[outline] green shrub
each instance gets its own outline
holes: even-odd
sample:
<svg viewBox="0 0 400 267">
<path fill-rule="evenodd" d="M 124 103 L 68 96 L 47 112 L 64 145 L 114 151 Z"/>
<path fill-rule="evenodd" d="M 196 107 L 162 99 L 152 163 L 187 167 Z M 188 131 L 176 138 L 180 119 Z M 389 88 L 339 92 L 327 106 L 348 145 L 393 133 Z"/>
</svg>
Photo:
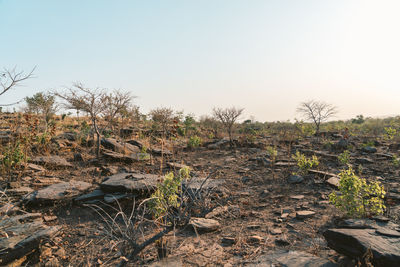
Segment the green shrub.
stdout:
<svg viewBox="0 0 400 267">
<path fill-rule="evenodd" d="M 307 157 L 303 154 L 298 151 L 296 151 L 296 154 L 291 157 L 295 160 L 296 160 L 298 166 L 301 174 L 307 174 L 310 169 L 319 165 L 319 161 L 317 156 L 313 155 L 312 157 Z"/>
<path fill-rule="evenodd" d="M 400 165 L 400 158 L 395 155 L 394 154 L 392 161 L 392 162 L 395 167 L 399 167 Z"/>
<path fill-rule="evenodd" d="M 190 171 L 187 167 L 179 170 L 178 175 L 175 176 L 173 172 L 166 174 L 162 183 L 158 185 L 156 191 L 152 194 L 150 199 L 149 206 L 150 210 L 155 218 L 159 218 L 163 216 L 167 213 L 170 208 L 178 208 L 180 204 L 179 201 L 179 197 L 182 192 L 182 181 L 190 178 Z"/>
<path fill-rule="evenodd" d="M 338 155 L 338 159 L 341 164 L 342 162 L 342 164 L 347 166 L 349 164 L 350 158 L 350 152 L 347 150 L 344 151 L 344 152 Z"/>
<path fill-rule="evenodd" d="M 267 153 L 266 153 L 268 157 L 269 157 L 272 162 L 275 162 L 276 160 L 277 154 L 278 156 L 278 151 L 276 150 L 277 149 L 271 146 L 267 146 L 269 147 L 266 147 Z"/>
<path fill-rule="evenodd" d="M 397 130 L 395 128 L 389 127 L 384 127 L 384 129 L 386 136 L 385 135 L 386 139 L 391 140 L 397 135 Z"/>
<path fill-rule="evenodd" d="M 202 142 L 201 138 L 196 135 L 190 137 L 187 144 L 189 148 L 195 148 L 200 146 Z"/>
<path fill-rule="evenodd" d="M 385 194 L 384 187 L 378 182 L 372 182 L 368 183 L 365 179 L 357 177 L 350 167 L 348 170 L 344 170 L 340 173 L 339 192 L 334 192 L 329 195 L 329 201 L 338 208 L 343 211 L 349 216 L 362 217 L 366 217 L 372 215 L 384 213 L 385 206 L 383 200 Z"/>
<path fill-rule="evenodd" d="M 24 162 L 26 162 L 27 158 L 25 152 L 24 154 L 23 146 L 19 141 L 14 144 L 10 144 L 6 146 L 1 156 L 1 166 L 3 170 L 9 173 L 12 169 L 14 169 L 19 166 Z"/>
</svg>

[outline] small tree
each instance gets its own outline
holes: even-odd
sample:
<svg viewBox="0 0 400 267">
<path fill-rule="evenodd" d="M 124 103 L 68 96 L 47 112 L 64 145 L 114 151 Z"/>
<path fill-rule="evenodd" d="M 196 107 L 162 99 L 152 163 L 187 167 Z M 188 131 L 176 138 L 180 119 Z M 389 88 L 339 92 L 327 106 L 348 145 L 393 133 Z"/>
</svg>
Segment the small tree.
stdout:
<svg viewBox="0 0 400 267">
<path fill-rule="evenodd" d="M 311 100 L 306 102 L 301 103 L 297 110 L 300 113 L 308 120 L 313 122 L 315 124 L 316 130 L 316 134 L 318 134 L 320 130 L 320 124 L 336 114 L 337 114 L 337 108 L 334 106 L 330 104 L 320 101 Z"/>
<path fill-rule="evenodd" d="M 84 87 L 81 83 L 75 83 L 72 88 L 68 88 L 68 92 L 64 93 L 56 93 L 56 95 L 63 99 L 67 102 L 65 106 L 67 109 L 71 109 L 80 110 L 87 113 L 90 117 L 92 124 L 93 129 L 96 134 L 97 138 L 96 154 L 98 158 L 100 155 L 100 141 L 101 134 L 98 125 L 98 119 L 103 113 L 107 107 L 104 103 L 107 101 L 108 96 L 104 90 L 98 88 L 96 89 L 92 89 Z"/>
<path fill-rule="evenodd" d="M 154 123 L 155 123 L 160 126 L 163 134 L 163 136 L 167 136 L 175 118 L 174 113 L 174 111 L 170 108 L 166 108 L 160 107 L 162 108 L 157 108 L 150 111 L 149 115 L 150 115 Z"/>
<path fill-rule="evenodd" d="M 204 127 L 207 131 L 211 131 L 213 137 L 215 137 L 218 135 L 218 131 L 220 128 L 220 124 L 221 124 L 216 118 L 209 116 L 205 115 L 200 118 L 200 125 Z"/>
<path fill-rule="evenodd" d="M 125 92 L 120 90 L 116 90 L 112 93 L 108 94 L 105 98 L 105 104 L 104 117 L 108 122 L 108 126 L 113 130 L 116 123 L 116 118 L 127 116 L 131 109 L 133 100 L 136 96 L 132 96 L 130 92 Z"/>
<path fill-rule="evenodd" d="M 57 108 L 55 102 L 55 96 L 51 94 L 40 92 L 38 93 L 37 93 L 31 97 L 26 97 L 25 100 L 27 104 L 26 111 L 29 113 L 34 113 L 38 115 L 42 115 L 44 120 L 46 124 L 46 130 L 49 121 L 56 111 Z"/>
<path fill-rule="evenodd" d="M 227 108 L 223 109 L 219 108 L 214 108 L 213 111 L 213 116 L 223 124 L 228 133 L 231 145 L 233 145 L 233 131 L 234 125 L 236 121 L 240 116 L 242 113 L 244 109 L 242 108 L 230 107 L 232 108 Z"/>
</svg>

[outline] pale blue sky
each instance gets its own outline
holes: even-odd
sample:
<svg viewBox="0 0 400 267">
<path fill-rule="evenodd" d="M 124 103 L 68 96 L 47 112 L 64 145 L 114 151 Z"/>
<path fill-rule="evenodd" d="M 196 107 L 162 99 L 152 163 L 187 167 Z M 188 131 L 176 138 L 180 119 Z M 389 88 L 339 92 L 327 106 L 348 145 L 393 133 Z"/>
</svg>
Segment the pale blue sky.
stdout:
<svg viewBox="0 0 400 267">
<path fill-rule="evenodd" d="M 296 108 L 301 101 L 312 99 L 322 100 L 337 105 L 340 111 L 337 118 L 350 118 L 360 114 L 370 116 L 399 115 L 400 104 L 400 1 L 338 0 L 280 0 L 270 1 L 246 0 L 117 1 L 94 0 L 90 1 L 20 0 L 0 0 L 0 67 L 16 67 L 27 70 L 37 65 L 36 78 L 26 81 L 25 85 L 0 97 L 0 103 L 12 102 L 36 92 L 70 86 L 75 80 L 91 87 L 118 88 L 128 90 L 138 97 L 136 101 L 144 113 L 155 107 L 165 106 L 199 115 L 210 114 L 213 106 L 222 107 L 236 106 L 245 108 L 244 119 L 252 115 L 260 121 L 283 120 L 297 118 Z"/>
</svg>

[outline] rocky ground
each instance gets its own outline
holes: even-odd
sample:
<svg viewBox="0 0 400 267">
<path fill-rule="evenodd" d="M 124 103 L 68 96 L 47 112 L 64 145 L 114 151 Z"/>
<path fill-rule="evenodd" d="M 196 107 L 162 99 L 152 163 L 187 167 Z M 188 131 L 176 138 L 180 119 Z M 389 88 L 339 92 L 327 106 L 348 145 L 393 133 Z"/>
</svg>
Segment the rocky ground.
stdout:
<svg viewBox="0 0 400 267">
<path fill-rule="evenodd" d="M 102 144 L 104 151 L 100 159 L 96 159 L 88 148 L 77 149 L 71 136 L 62 135 L 54 141 L 60 148 L 57 154 L 33 157 L 18 180 L 3 186 L 0 228 L 0 265 L 9 264 L 28 266 L 38 264 L 46 266 L 213 266 L 354 266 L 360 257 L 372 262 L 377 266 L 399 266 L 400 262 L 400 194 L 399 171 L 392 163 L 392 158 L 399 147 L 390 142 L 379 141 L 373 146 L 361 146 L 371 140 L 366 137 L 351 137 L 349 142 L 338 136 L 319 138 L 315 137 L 292 143 L 282 141 L 277 145 L 278 155 L 276 162 L 272 165 L 266 156 L 265 145 L 272 143 L 272 138 L 265 137 L 250 145 L 232 148 L 224 141 L 217 141 L 192 150 L 188 150 L 178 146 L 160 155 L 161 148 L 156 147 L 148 154 L 142 152 L 138 140 L 122 144 L 113 139 L 103 139 Z M 165 239 L 168 245 L 168 256 L 160 261 L 155 245 L 151 245 L 142 253 L 138 262 L 127 261 L 125 252 L 118 243 L 118 238 L 111 238 L 106 220 L 93 209 L 94 205 L 102 207 L 110 214 L 116 214 L 111 207 L 119 208 L 127 212 L 132 203 L 154 189 L 164 174 L 181 166 L 180 163 L 189 166 L 198 184 L 209 174 L 218 170 L 218 174 L 207 180 L 206 188 L 214 188 L 206 213 L 197 215 L 188 226 L 169 233 Z M 369 179 L 377 179 L 384 184 L 387 192 L 385 202 L 388 207 L 384 216 L 362 219 L 346 218 L 328 202 L 328 195 L 336 188 L 338 181 L 337 175 L 343 167 L 337 160 L 337 156 L 346 146 L 351 146 L 351 163 L 356 167 L 362 164 L 362 176 Z M 290 155 L 297 150 L 309 155 L 318 155 L 321 165 L 304 176 L 292 176 L 298 169 Z"/>
</svg>

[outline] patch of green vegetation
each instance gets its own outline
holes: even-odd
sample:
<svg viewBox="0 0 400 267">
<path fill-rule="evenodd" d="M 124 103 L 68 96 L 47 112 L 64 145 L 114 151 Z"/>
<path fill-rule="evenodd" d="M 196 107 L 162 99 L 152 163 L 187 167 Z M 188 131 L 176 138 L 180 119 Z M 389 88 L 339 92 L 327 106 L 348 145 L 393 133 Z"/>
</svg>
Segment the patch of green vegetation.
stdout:
<svg viewBox="0 0 400 267">
<path fill-rule="evenodd" d="M 362 217 L 366 217 L 370 215 L 383 214 L 385 207 L 383 200 L 386 193 L 383 186 L 378 182 L 372 182 L 368 183 L 365 179 L 358 177 L 350 167 L 348 170 L 344 170 L 339 174 L 340 178 L 339 185 L 339 192 L 332 192 L 329 196 L 329 201 L 338 208 L 347 214 L 347 216 Z"/>
</svg>

